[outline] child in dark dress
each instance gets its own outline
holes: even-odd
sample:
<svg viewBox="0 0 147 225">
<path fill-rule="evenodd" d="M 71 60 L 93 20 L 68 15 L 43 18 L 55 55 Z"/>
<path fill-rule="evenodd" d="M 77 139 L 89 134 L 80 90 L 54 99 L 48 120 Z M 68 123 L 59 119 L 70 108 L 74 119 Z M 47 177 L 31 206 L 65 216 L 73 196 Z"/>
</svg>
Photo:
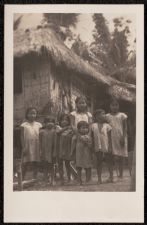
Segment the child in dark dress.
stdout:
<svg viewBox="0 0 147 225">
<path fill-rule="evenodd" d="M 91 138 L 89 134 L 89 124 L 85 121 L 80 121 L 77 125 L 77 127 L 78 131 L 76 135 L 73 136 L 72 141 L 71 150 L 71 154 L 72 156 L 75 152 L 76 164 L 76 166 L 78 174 L 78 182 L 81 186 L 82 184 L 82 170 L 84 167 L 86 174 L 86 182 L 88 182 L 90 181 L 89 170 L 91 170 L 92 166 L 92 149 L 91 151 L 92 146 L 92 142 Z"/>
<path fill-rule="evenodd" d="M 44 167 L 44 177 L 47 182 L 48 180 L 48 174 L 50 170 L 51 179 L 50 184 L 53 185 L 54 173 L 54 159 L 53 157 L 55 149 L 55 119 L 52 117 L 46 117 L 44 121 L 45 126 L 44 129 L 42 129 L 41 128 L 39 137 L 40 143 L 40 151 L 41 157 Z"/>
<path fill-rule="evenodd" d="M 71 179 L 70 162 L 71 158 L 70 157 L 71 144 L 71 140 L 73 135 L 73 131 L 71 126 L 70 125 L 70 120 L 69 115 L 65 114 L 62 114 L 60 118 L 60 129 L 58 129 L 58 133 L 59 151 L 58 155 L 59 159 L 59 170 L 61 182 L 61 185 L 65 184 L 64 183 L 64 172 L 63 167 L 65 162 L 66 171 L 68 180 L 69 183 Z"/>
</svg>

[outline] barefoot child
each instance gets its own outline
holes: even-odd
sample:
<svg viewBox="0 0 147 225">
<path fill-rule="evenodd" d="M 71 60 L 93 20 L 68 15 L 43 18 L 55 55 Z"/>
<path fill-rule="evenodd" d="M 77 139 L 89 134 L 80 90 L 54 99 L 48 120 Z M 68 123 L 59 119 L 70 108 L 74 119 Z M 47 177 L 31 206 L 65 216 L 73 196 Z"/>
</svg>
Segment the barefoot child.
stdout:
<svg viewBox="0 0 147 225">
<path fill-rule="evenodd" d="M 77 133 L 77 125 L 80 121 L 84 121 L 88 123 L 90 126 L 92 123 L 92 115 L 89 111 L 88 113 L 87 107 L 88 109 L 87 104 L 87 99 L 83 96 L 79 96 L 81 97 L 77 97 L 75 101 L 76 107 L 76 111 L 71 112 L 70 116 L 71 124 L 72 127 L 75 133 Z M 89 179 L 91 179 L 91 168 L 89 168 L 88 173 Z"/>
<path fill-rule="evenodd" d="M 110 106 L 111 113 L 107 114 L 107 119 L 112 128 L 111 134 L 112 136 L 112 152 L 114 156 L 117 161 L 119 170 L 119 177 L 122 178 L 123 176 L 123 161 L 124 157 L 128 157 L 127 140 L 127 116 L 125 113 L 119 112 L 119 104 L 116 100 L 112 100 L 114 101 L 111 101 Z"/>
<path fill-rule="evenodd" d="M 92 142 L 91 138 L 89 134 L 89 125 L 88 123 L 84 121 L 80 121 L 77 125 L 77 130 L 78 128 L 77 134 L 72 139 L 71 151 L 71 155 L 73 155 L 75 151 L 76 165 L 76 166 L 78 174 L 78 182 L 81 186 L 82 184 L 82 169 L 85 169 L 86 175 L 86 182 L 89 182 L 90 180 L 89 174 L 89 170 L 91 170 L 92 166 L 92 152 L 91 148 L 92 146 Z"/>
<path fill-rule="evenodd" d="M 106 121 L 105 111 L 101 109 L 99 109 L 95 111 L 95 118 L 96 122 L 92 124 L 92 135 L 93 139 L 94 151 L 96 156 L 97 162 L 97 170 L 98 180 L 98 184 L 101 184 L 102 182 L 102 170 L 103 160 L 105 159 L 109 172 L 109 177 L 108 181 L 111 182 L 113 182 L 113 158 L 112 151 L 111 136 L 111 132 L 112 128 L 111 127 Z"/>
<path fill-rule="evenodd" d="M 27 121 L 21 124 L 21 143 L 23 156 L 22 157 L 23 166 L 22 167 L 22 172 L 23 180 L 29 167 L 33 170 L 34 178 L 38 177 L 37 176 L 38 169 L 38 165 L 40 161 L 39 144 L 39 131 L 42 126 L 41 123 L 37 122 L 36 123 L 37 111 L 35 108 L 31 107 L 27 109 L 26 114 L 26 119 Z"/>
<path fill-rule="evenodd" d="M 70 120 L 69 115 L 65 114 L 64 114 L 62 115 L 61 115 L 59 123 L 60 125 L 60 130 L 58 131 L 59 143 L 59 170 L 61 182 L 62 186 L 64 183 L 64 173 L 63 166 L 65 162 L 66 171 L 68 180 L 69 183 L 71 178 L 70 163 L 70 159 L 71 141 L 73 135 L 73 131 L 71 126 L 70 125 Z"/>
<path fill-rule="evenodd" d="M 50 184 L 53 185 L 54 171 L 53 155 L 55 146 L 55 119 L 52 117 L 46 117 L 44 120 L 45 127 L 43 128 L 45 129 L 40 130 L 40 137 L 39 135 L 40 143 L 40 150 L 41 158 L 43 163 L 44 171 L 44 177 L 45 181 L 49 181 L 48 174 L 50 171 L 51 179 Z"/>
</svg>

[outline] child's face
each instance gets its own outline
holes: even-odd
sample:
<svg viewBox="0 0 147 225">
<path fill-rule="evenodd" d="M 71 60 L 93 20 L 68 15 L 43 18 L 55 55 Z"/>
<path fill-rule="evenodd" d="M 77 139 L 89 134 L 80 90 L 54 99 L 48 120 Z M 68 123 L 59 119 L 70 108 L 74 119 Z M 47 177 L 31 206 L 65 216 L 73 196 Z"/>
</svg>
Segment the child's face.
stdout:
<svg viewBox="0 0 147 225">
<path fill-rule="evenodd" d="M 55 125 L 54 122 L 50 121 L 51 122 L 46 122 L 45 126 L 46 126 L 47 129 L 52 129 L 54 126 Z"/>
<path fill-rule="evenodd" d="M 84 99 L 82 99 L 78 101 L 77 104 L 77 109 L 82 112 L 85 111 L 85 110 L 87 106 L 87 105 Z"/>
<path fill-rule="evenodd" d="M 96 115 L 96 120 L 102 122 L 106 121 L 106 116 L 105 112 L 101 112 L 101 113 Z"/>
<path fill-rule="evenodd" d="M 69 125 L 69 121 L 67 119 L 63 119 L 61 122 L 61 127 L 65 127 Z"/>
<path fill-rule="evenodd" d="M 32 122 L 36 119 L 37 115 L 37 113 L 35 109 L 33 109 L 29 111 L 27 115 L 28 120 Z"/>
<path fill-rule="evenodd" d="M 110 104 L 110 108 L 112 113 L 117 113 L 119 110 L 119 104 L 116 102 L 114 102 Z"/>
<path fill-rule="evenodd" d="M 85 126 L 81 126 L 79 130 L 79 132 L 81 135 L 85 135 L 89 133 L 89 127 Z"/>
</svg>

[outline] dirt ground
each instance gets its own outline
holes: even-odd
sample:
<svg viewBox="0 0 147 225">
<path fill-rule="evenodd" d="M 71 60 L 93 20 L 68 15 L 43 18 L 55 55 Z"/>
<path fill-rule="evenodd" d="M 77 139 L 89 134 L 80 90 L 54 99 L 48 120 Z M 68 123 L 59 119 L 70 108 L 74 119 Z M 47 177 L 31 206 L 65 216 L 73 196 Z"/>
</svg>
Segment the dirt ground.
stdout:
<svg viewBox="0 0 147 225">
<path fill-rule="evenodd" d="M 122 179 L 118 178 L 118 177 L 115 171 L 114 172 L 114 182 L 112 183 L 106 183 L 106 181 L 108 178 L 108 172 L 106 171 L 104 171 L 102 177 L 103 183 L 98 185 L 97 182 L 97 177 L 96 170 L 93 169 L 92 172 L 92 180 L 87 185 L 84 181 L 85 177 L 84 170 L 83 173 L 83 185 L 77 185 L 75 181 L 74 180 L 69 184 L 65 181 L 64 186 L 61 186 L 60 183 L 59 179 L 57 179 L 54 185 L 55 186 L 49 186 L 51 185 L 47 182 L 43 181 L 42 177 L 42 173 L 38 174 L 38 180 L 27 185 L 22 189 L 25 191 L 80 191 L 99 192 L 125 192 L 134 191 L 132 190 L 131 189 L 131 177 L 129 173 L 129 170 L 127 169 L 124 170 L 124 176 Z M 15 186 L 14 190 L 17 190 L 17 186 Z M 28 174 L 28 179 L 31 179 L 29 178 L 30 174 Z"/>
</svg>

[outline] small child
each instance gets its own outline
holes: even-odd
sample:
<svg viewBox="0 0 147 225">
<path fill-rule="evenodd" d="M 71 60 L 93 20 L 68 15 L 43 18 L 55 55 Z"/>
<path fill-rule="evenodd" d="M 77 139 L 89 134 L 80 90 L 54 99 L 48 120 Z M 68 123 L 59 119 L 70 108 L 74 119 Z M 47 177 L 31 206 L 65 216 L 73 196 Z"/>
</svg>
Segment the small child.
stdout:
<svg viewBox="0 0 147 225">
<path fill-rule="evenodd" d="M 98 180 L 98 184 L 101 184 L 102 182 L 102 168 L 103 160 L 104 158 L 106 162 L 108 167 L 110 176 L 108 180 L 108 182 L 113 182 L 113 157 L 112 153 L 111 134 L 111 126 L 107 123 L 106 122 L 106 118 L 105 111 L 101 109 L 99 109 L 95 111 L 95 115 L 94 115 L 96 122 L 92 124 L 92 135 L 93 139 L 94 151 L 96 156 L 97 162 L 97 170 Z"/>
<path fill-rule="evenodd" d="M 40 143 L 40 150 L 41 158 L 43 162 L 44 170 L 44 177 L 47 182 L 48 180 L 48 173 L 50 169 L 51 179 L 51 180 L 50 184 L 53 185 L 54 173 L 54 162 L 53 156 L 55 145 L 55 119 L 52 117 L 46 117 L 44 120 L 45 127 L 40 132 L 40 137 L 39 135 Z"/>
<path fill-rule="evenodd" d="M 21 127 L 21 137 L 22 155 L 23 153 L 22 160 L 23 164 L 22 169 L 22 174 L 23 180 L 29 167 L 31 167 L 34 173 L 34 178 L 38 177 L 37 176 L 38 170 L 38 166 L 40 161 L 39 142 L 39 131 L 42 126 L 41 123 L 37 122 L 36 121 L 37 115 L 37 111 L 35 108 L 31 107 L 27 109 L 26 113 L 26 117 L 27 121 L 21 124 L 20 129 Z"/>
<path fill-rule="evenodd" d="M 76 166 L 78 174 L 78 182 L 81 186 L 82 184 L 82 168 L 84 168 L 86 172 L 86 182 L 89 182 L 90 180 L 90 173 L 92 166 L 92 153 L 91 149 L 92 145 L 92 141 L 90 136 L 89 133 L 89 124 L 85 121 L 80 121 L 77 125 L 77 130 L 78 128 L 77 135 L 73 136 L 72 140 L 71 151 L 71 155 L 73 155 L 75 151 L 76 165 Z"/>
<path fill-rule="evenodd" d="M 117 161 L 119 169 L 119 177 L 122 178 L 123 176 L 123 161 L 124 157 L 128 157 L 127 140 L 127 115 L 124 113 L 119 112 L 119 105 L 118 101 L 114 100 L 112 100 L 110 104 L 110 107 L 111 113 L 107 114 L 107 119 L 112 128 L 111 134 L 112 136 L 112 151 L 114 156 Z"/>
<path fill-rule="evenodd" d="M 68 182 L 70 182 L 71 178 L 70 163 L 70 159 L 71 141 L 73 135 L 73 131 L 71 126 L 70 125 L 70 119 L 68 114 L 64 114 L 60 116 L 60 121 L 59 123 L 61 128 L 60 129 L 58 132 L 59 142 L 59 170 L 61 182 L 61 185 L 64 185 L 64 172 L 63 167 L 65 161 L 66 173 L 67 171 Z"/>
</svg>

